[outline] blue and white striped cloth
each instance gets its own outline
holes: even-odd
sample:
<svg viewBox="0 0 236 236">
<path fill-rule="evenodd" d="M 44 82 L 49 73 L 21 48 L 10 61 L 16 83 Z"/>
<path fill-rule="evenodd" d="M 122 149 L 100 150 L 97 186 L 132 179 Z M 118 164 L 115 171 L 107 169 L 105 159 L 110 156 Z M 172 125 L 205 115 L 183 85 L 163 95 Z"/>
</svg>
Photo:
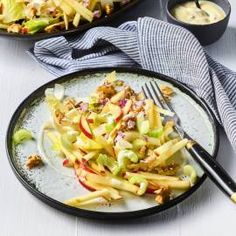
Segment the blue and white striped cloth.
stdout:
<svg viewBox="0 0 236 236">
<path fill-rule="evenodd" d="M 59 76 L 87 68 L 109 67 L 116 66 L 135 66 L 169 75 L 192 89 L 203 99 L 208 103 L 218 120 L 225 130 L 229 139 L 236 151 L 236 73 L 219 64 L 206 54 L 204 50 L 194 36 L 185 29 L 151 18 L 150 17 L 141 18 L 136 22 L 127 22 L 117 28 L 107 27 L 98 27 L 90 30 L 83 35 L 68 38 L 60 37 L 44 40 L 37 42 L 31 52 L 33 56 L 40 64 L 44 68 L 53 74 Z"/>
</svg>

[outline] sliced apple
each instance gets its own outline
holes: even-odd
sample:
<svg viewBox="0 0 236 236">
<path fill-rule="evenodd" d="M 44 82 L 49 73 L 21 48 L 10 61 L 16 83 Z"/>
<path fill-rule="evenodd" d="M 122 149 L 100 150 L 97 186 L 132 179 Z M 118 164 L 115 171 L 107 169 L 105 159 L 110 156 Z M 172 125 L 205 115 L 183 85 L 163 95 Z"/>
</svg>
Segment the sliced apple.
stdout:
<svg viewBox="0 0 236 236">
<path fill-rule="evenodd" d="M 96 138 L 96 142 L 102 146 L 106 151 L 107 153 L 114 157 L 114 152 L 113 145 L 108 142 L 103 136 L 97 136 Z"/>
<path fill-rule="evenodd" d="M 154 193 L 158 188 L 155 186 L 149 183 L 148 186 L 147 191 L 146 189 L 146 193 L 150 194 L 154 194 Z"/>
<path fill-rule="evenodd" d="M 84 161 L 80 162 L 80 168 L 83 170 L 87 171 L 87 172 L 96 174 L 94 170 L 91 169 L 88 165 L 86 160 L 82 160 Z"/>
<path fill-rule="evenodd" d="M 94 189 L 99 190 L 107 189 L 108 190 L 110 194 L 112 199 L 117 200 L 122 199 L 122 197 L 119 192 L 119 191 L 111 187 L 105 185 L 99 184 L 89 181 L 86 182 L 90 185 L 88 186 L 92 186 Z"/>
<path fill-rule="evenodd" d="M 123 114 L 124 115 L 128 114 L 132 106 L 132 101 L 131 100 L 127 100 L 126 104 L 125 105 L 122 110 Z"/>
<path fill-rule="evenodd" d="M 79 123 L 79 127 L 86 137 L 90 138 L 91 140 L 93 137 L 93 135 L 90 128 L 86 118 L 84 115 L 82 115 Z"/>
<path fill-rule="evenodd" d="M 93 112 L 89 114 L 87 118 L 88 123 L 91 123 L 89 124 L 95 123 L 95 122 L 97 115 L 97 114 Z"/>
<path fill-rule="evenodd" d="M 125 98 L 125 90 L 121 90 L 121 91 L 117 93 L 112 97 L 111 97 L 110 101 L 113 103 L 116 103 L 121 100 Z"/>
<path fill-rule="evenodd" d="M 106 176 L 101 176 L 90 173 L 87 172 L 85 176 L 87 180 L 88 180 L 95 183 L 109 186 L 110 187 L 117 189 L 122 190 L 133 193 L 133 194 L 137 194 L 139 188 L 135 185 L 130 183 L 126 180 L 121 179 L 121 178 Z"/>
<path fill-rule="evenodd" d="M 81 185 L 87 189 L 87 190 L 92 191 L 107 189 L 108 190 L 110 194 L 112 199 L 117 200 L 121 199 L 122 197 L 119 192 L 119 191 L 114 188 L 111 187 L 106 185 L 100 184 L 95 183 L 86 179 L 86 177 L 79 177 L 78 175 L 78 179 Z"/>
<path fill-rule="evenodd" d="M 81 133 L 79 137 L 78 137 L 76 142 L 74 143 L 74 147 L 78 149 L 80 149 L 86 152 L 92 150 L 99 150 L 103 148 L 103 146 L 97 142 L 89 138 L 82 133 Z"/>
<path fill-rule="evenodd" d="M 106 103 L 101 112 L 101 114 L 104 114 L 109 112 L 109 104 L 111 103 L 108 103 L 110 102 Z"/>
<path fill-rule="evenodd" d="M 97 190 L 88 184 L 90 183 L 86 180 L 84 172 L 85 173 L 90 172 L 90 170 L 86 168 L 88 167 L 85 165 L 83 163 L 81 167 L 81 164 L 82 162 L 77 161 L 74 166 L 76 177 L 77 175 L 78 180 L 82 186 L 86 188 L 86 189 L 90 191 L 94 191 Z"/>
<path fill-rule="evenodd" d="M 154 108 L 154 104 L 153 100 L 149 99 L 146 99 L 145 102 L 146 103 L 145 107 L 145 111 L 148 117 L 149 122 L 150 126 L 150 129 L 154 129 L 155 127 L 155 119 L 154 110 L 155 106 Z"/>
<path fill-rule="evenodd" d="M 105 134 L 106 134 L 107 130 L 106 132 L 106 124 L 101 124 L 101 125 L 94 129 L 93 132 L 95 136 L 101 136 Z"/>
<path fill-rule="evenodd" d="M 117 123 L 114 129 L 110 132 L 108 140 L 111 140 L 112 143 L 117 134 L 121 126 L 121 123 Z"/>
<path fill-rule="evenodd" d="M 79 177 L 78 178 L 78 179 L 81 185 L 85 188 L 90 191 L 96 191 L 96 189 L 92 186 L 90 186 L 89 181 L 88 182 L 85 178 Z"/>
<path fill-rule="evenodd" d="M 87 154 L 83 156 L 83 159 L 87 161 L 88 161 L 93 158 L 97 155 L 98 155 L 99 152 L 97 151 L 94 151 L 90 152 Z"/>
<path fill-rule="evenodd" d="M 72 206 L 77 207 L 82 205 L 80 204 L 84 205 L 84 203 L 90 203 L 91 200 L 93 200 L 93 201 L 98 198 L 103 197 L 105 199 L 109 199 L 110 201 L 111 197 L 109 191 L 106 189 L 102 189 L 104 190 L 95 191 L 91 193 L 86 194 L 86 195 L 74 198 L 69 199 L 64 202 L 64 203 L 69 205 Z M 97 202 L 96 200 L 95 202 Z"/>
<path fill-rule="evenodd" d="M 74 166 L 74 163 L 69 159 L 65 159 L 63 162 L 63 166 L 66 167 L 70 168 Z"/>
<path fill-rule="evenodd" d="M 109 111 L 112 115 L 116 123 L 118 123 L 120 119 L 121 119 L 123 114 L 122 109 L 118 106 L 110 103 L 108 105 L 109 107 Z"/>
<path fill-rule="evenodd" d="M 128 149 L 132 149 L 133 147 L 133 145 L 129 142 L 123 139 L 122 139 L 118 141 L 117 140 L 116 147 L 117 148 L 120 150 Z"/>
</svg>

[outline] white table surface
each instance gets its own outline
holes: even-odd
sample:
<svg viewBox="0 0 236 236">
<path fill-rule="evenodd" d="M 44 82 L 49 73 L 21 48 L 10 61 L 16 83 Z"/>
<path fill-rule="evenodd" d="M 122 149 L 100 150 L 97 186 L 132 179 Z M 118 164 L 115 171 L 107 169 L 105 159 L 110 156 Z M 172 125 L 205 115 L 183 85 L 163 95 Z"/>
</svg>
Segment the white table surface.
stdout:
<svg viewBox="0 0 236 236">
<path fill-rule="evenodd" d="M 193 236 L 224 235 L 228 236 L 235 235 L 236 206 L 234 205 L 208 180 L 203 184 L 201 188 L 188 199 L 179 205 L 161 214 L 139 219 L 133 221 L 117 222 L 104 222 L 79 218 L 67 215 L 46 205 L 34 197 L 24 189 L 14 175 L 9 165 L 5 151 L 5 135 L 7 126 L 12 114 L 22 100 L 30 93 L 44 83 L 51 80 L 53 76 L 44 70 L 27 55 L 25 51 L 32 45 L 32 42 L 25 42 L 12 40 L 5 38 L 0 38 L 0 148 L 1 152 L 0 157 L 0 235 L 3 236 L 41 236 L 49 236 L 55 235 L 59 236 L 72 235 L 78 236 L 89 235 L 107 236 L 124 235 L 154 235 L 171 236 L 175 235 L 182 236 Z M 213 45 L 206 48 L 209 54 L 233 70 L 236 70 L 236 2 L 231 0 L 232 8 L 232 14 L 229 26 L 223 38 Z M 220 148 L 218 159 L 229 173 L 236 179 L 236 156 L 233 151 L 223 132 L 222 131 Z M 125 15 L 121 20 L 135 19 L 139 16 L 151 16 L 159 18 L 162 17 L 160 13 L 158 0 L 143 0 L 143 2 L 132 11 Z"/>
</svg>

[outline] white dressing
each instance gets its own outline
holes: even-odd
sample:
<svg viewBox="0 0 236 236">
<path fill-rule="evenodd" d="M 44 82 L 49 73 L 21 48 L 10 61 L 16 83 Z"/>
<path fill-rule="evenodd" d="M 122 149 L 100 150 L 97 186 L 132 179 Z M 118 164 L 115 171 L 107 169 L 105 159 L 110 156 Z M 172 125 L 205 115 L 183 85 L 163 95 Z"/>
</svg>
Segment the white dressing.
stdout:
<svg viewBox="0 0 236 236">
<path fill-rule="evenodd" d="M 225 18 L 226 15 L 224 11 L 221 7 L 214 3 L 210 1 L 201 0 L 203 1 L 199 1 L 199 3 L 201 7 L 201 9 L 197 8 L 197 7 L 194 1 L 189 1 L 179 4 L 178 4 L 173 8 L 171 12 L 174 17 L 178 20 L 187 23 L 191 24 L 204 25 L 215 23 L 220 21 Z"/>
</svg>

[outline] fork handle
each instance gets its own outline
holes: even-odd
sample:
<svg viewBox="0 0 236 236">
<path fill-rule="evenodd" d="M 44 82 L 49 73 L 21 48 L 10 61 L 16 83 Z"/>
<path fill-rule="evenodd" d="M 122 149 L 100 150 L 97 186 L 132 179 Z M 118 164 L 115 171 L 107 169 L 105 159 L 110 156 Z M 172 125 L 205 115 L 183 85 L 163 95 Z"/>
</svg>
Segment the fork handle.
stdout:
<svg viewBox="0 0 236 236">
<path fill-rule="evenodd" d="M 195 160 L 202 168 L 210 179 L 225 193 L 229 196 L 234 203 L 236 203 L 236 184 L 235 182 L 224 169 L 204 148 L 200 145 L 197 143 L 193 141 L 190 145 L 187 145 L 187 148 L 190 153 Z"/>
</svg>

